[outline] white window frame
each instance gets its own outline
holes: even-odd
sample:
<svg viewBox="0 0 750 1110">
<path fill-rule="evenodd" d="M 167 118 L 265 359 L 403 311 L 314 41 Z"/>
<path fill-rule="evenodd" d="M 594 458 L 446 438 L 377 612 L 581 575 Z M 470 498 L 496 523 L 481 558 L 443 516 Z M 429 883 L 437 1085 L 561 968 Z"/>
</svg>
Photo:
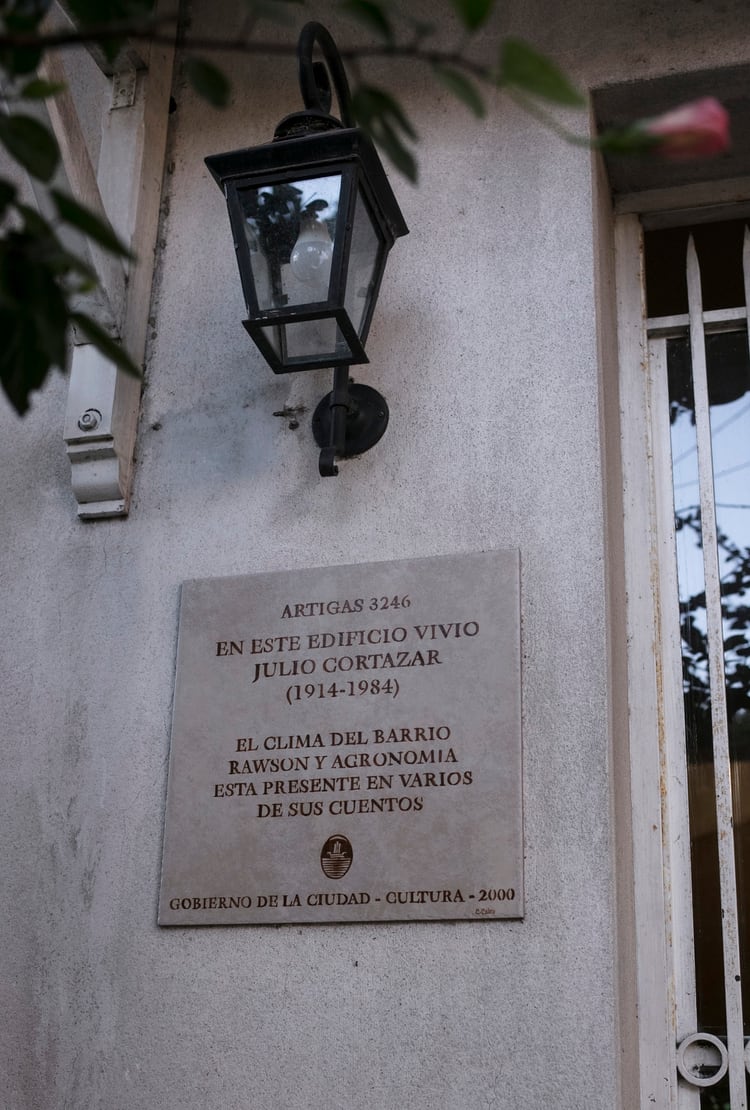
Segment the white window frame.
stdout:
<svg viewBox="0 0 750 1110">
<path fill-rule="evenodd" d="M 750 180 L 648 193 L 618 201 L 614 228 L 618 326 L 620 449 L 623 479 L 624 571 L 628 698 L 627 731 L 632 808 L 632 866 L 636 965 L 635 978 L 640 1106 L 652 1110 L 700 1110 L 700 1088 L 681 1078 L 705 1049 L 689 1043 L 696 1030 L 695 982 L 680 632 L 676 606 L 677 589 L 669 418 L 666 375 L 666 337 L 671 333 L 668 320 L 650 328 L 646 320 L 642 216 L 667 226 L 742 216 L 750 211 L 746 203 L 724 207 L 723 201 L 750 197 Z M 732 916 L 733 858 L 726 731 L 717 751 L 717 814 L 729 834 L 721 870 L 732 886 L 726 897 L 730 910 L 725 931 L 725 980 L 730 983 L 728 994 L 729 1067 L 732 1110 L 747 1110 L 736 929 L 736 908 Z M 718 314 L 701 312 L 693 275 L 691 327 L 695 360 L 704 356 L 694 336 Z M 704 468 L 702 496 L 707 495 L 711 461 Z M 709 439 L 706 396 L 703 417 Z M 672 321 L 672 328 L 685 328 L 685 321 Z"/>
</svg>

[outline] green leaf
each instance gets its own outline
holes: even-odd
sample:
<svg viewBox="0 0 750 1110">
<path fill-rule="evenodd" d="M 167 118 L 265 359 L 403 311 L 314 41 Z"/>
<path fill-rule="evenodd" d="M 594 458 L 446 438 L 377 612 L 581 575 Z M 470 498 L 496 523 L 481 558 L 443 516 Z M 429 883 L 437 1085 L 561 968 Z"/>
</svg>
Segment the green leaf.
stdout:
<svg viewBox="0 0 750 1110">
<path fill-rule="evenodd" d="M 27 242 L 34 242 L 33 252 L 54 276 L 56 280 L 74 274 L 79 279 L 72 287 L 72 291 L 79 292 L 92 291 L 98 284 L 97 275 L 89 264 L 63 247 L 52 228 L 36 210 L 25 205 L 17 204 L 17 210 L 24 220 L 24 232 Z M 66 292 L 70 292 L 71 288 L 66 285 Z"/>
<path fill-rule="evenodd" d="M 65 296 L 50 272 L 44 278 L 44 302 L 34 307 L 34 311 L 27 314 L 36 330 L 36 341 L 39 349 L 48 361 L 50 366 L 64 367 L 67 356 L 67 348 L 68 308 Z"/>
<path fill-rule="evenodd" d="M 501 48 L 501 63 L 500 83 L 516 87 L 526 93 L 561 104 L 579 107 L 585 105 L 585 99 L 556 65 L 547 58 L 539 53 L 523 40 L 507 38 Z"/>
<path fill-rule="evenodd" d="M 359 85 L 353 95 L 353 108 L 355 117 L 364 123 L 379 117 L 387 117 L 413 141 L 417 141 L 417 134 L 400 105 L 391 95 L 378 87 L 367 85 Z"/>
<path fill-rule="evenodd" d="M 0 346 L 0 380 L 6 395 L 18 414 L 22 416 L 28 411 L 30 392 L 41 387 L 51 368 L 49 361 L 39 348 L 35 329 L 28 319 L 16 313 L 0 308 L 0 332 L 3 336 L 3 342 Z"/>
<path fill-rule="evenodd" d="M 0 179 L 0 217 L 4 214 L 10 204 L 12 204 L 17 194 L 16 188 L 9 181 Z"/>
<path fill-rule="evenodd" d="M 0 242 L 0 333 L 4 337 L 0 349 L 0 379 L 11 402 L 20 414 L 27 410 L 31 391 L 40 387 L 52 366 L 65 366 L 67 349 L 66 338 L 68 322 L 67 294 L 58 277 L 54 264 L 55 239 L 43 227 L 40 232 L 9 232 Z"/>
<path fill-rule="evenodd" d="M 0 254 L 0 304 L 5 308 L 30 321 L 37 332 L 37 344 L 51 363 L 62 365 L 65 359 L 65 333 L 67 326 L 67 314 L 66 295 L 58 279 L 59 275 L 54 263 L 54 256 L 49 254 L 47 237 L 26 233 L 10 233 L 2 243 Z"/>
<path fill-rule="evenodd" d="M 51 0 L 6 0 L 3 4 L 3 20 L 8 30 L 18 32 L 30 32 L 34 31 L 48 10 L 51 5 Z"/>
<path fill-rule="evenodd" d="M 436 77 L 452 94 L 468 106 L 471 111 L 479 118 L 483 118 L 486 114 L 485 104 L 476 87 L 460 70 L 439 65 L 434 65 L 433 72 Z"/>
<path fill-rule="evenodd" d="M 0 51 L 0 68 L 15 76 L 27 75 L 37 69 L 42 57 L 42 51 L 36 47 L 13 47 Z"/>
<path fill-rule="evenodd" d="M 362 127 L 385 152 L 400 172 L 413 182 L 417 180 L 417 167 L 416 160 L 403 141 L 403 135 L 415 142 L 418 136 L 400 105 L 390 94 L 379 88 L 367 85 L 362 85 L 355 89 L 352 99 L 352 107 L 355 118 Z"/>
<path fill-rule="evenodd" d="M 229 101 L 231 88 L 229 82 L 221 70 L 213 64 L 202 58 L 191 57 L 185 60 L 184 67 L 185 73 L 192 86 L 199 95 L 215 107 L 226 107 Z"/>
<path fill-rule="evenodd" d="M 40 22 L 50 5 L 51 0 L 0 0 L 0 9 L 2 13 L 2 23 L 5 30 L 12 34 L 28 35 L 33 37 Z M 8 73 L 14 75 L 23 75 L 35 71 L 41 59 L 42 51 L 36 46 L 30 45 L 19 47 L 8 47 L 0 53 L 0 66 Z"/>
<path fill-rule="evenodd" d="M 59 162 L 59 152 L 56 141 L 49 130 L 35 119 L 21 115 L 4 116 L 0 113 L 0 141 L 15 160 L 34 177 L 47 183 L 53 176 Z"/>
<path fill-rule="evenodd" d="M 100 325 L 85 313 L 73 312 L 70 316 L 70 321 L 80 329 L 107 359 L 113 362 L 121 369 L 132 376 L 142 378 L 142 372 L 116 340 L 111 337 Z"/>
<path fill-rule="evenodd" d="M 392 26 L 382 6 L 372 0 L 344 0 L 341 6 L 344 11 L 384 39 L 388 42 L 393 42 L 394 34 Z"/>
<path fill-rule="evenodd" d="M 91 266 L 84 260 L 61 248 L 50 258 L 50 265 L 57 272 L 67 276 L 72 274 L 77 276 L 79 280 L 74 284 L 66 283 L 67 292 L 84 293 L 90 292 L 98 286 L 99 282 L 98 276 Z"/>
<path fill-rule="evenodd" d="M 65 84 L 58 82 L 51 82 L 38 78 L 34 78 L 21 88 L 20 93 L 21 97 L 27 99 L 45 99 L 56 95 L 65 89 Z"/>
<path fill-rule="evenodd" d="M 381 120 L 380 125 L 373 135 L 375 140 L 398 170 L 410 181 L 416 185 L 418 175 L 418 166 L 413 155 L 404 144 L 400 137 L 387 122 Z"/>
<path fill-rule="evenodd" d="M 75 256 L 70 256 L 69 259 L 65 260 L 67 273 L 77 272 L 79 276 L 78 282 L 67 282 L 66 287 L 69 295 L 81 295 L 88 294 L 94 291 L 99 285 L 97 275 L 80 260 L 75 258 Z"/>
<path fill-rule="evenodd" d="M 36 208 L 22 204 L 17 204 L 18 213 L 23 216 L 24 222 L 24 230 L 39 238 L 48 238 L 57 242 L 53 229 Z"/>
<path fill-rule="evenodd" d="M 12 231 L 0 241 L 0 307 L 20 313 L 25 304 L 31 304 L 40 291 L 40 285 L 37 279 L 38 263 L 34 256 L 37 245 L 36 237 Z"/>
<path fill-rule="evenodd" d="M 465 27 L 471 31 L 476 31 L 488 18 L 494 6 L 495 0 L 453 0 L 454 5 Z"/>
<path fill-rule="evenodd" d="M 103 220 L 97 215 L 68 196 L 55 189 L 51 189 L 50 193 L 55 203 L 58 214 L 63 221 L 79 230 L 89 238 L 93 240 L 109 252 L 127 258 L 133 258 L 132 254 L 116 235 L 109 224 Z"/>
<path fill-rule="evenodd" d="M 126 32 L 114 38 L 97 36 L 95 29 L 112 24 L 128 25 L 140 29 L 146 29 L 151 25 L 154 0 L 66 0 L 66 7 L 80 30 L 85 34 L 89 27 L 94 27 L 92 41 L 96 43 L 109 61 L 113 61 L 128 40 Z"/>
</svg>

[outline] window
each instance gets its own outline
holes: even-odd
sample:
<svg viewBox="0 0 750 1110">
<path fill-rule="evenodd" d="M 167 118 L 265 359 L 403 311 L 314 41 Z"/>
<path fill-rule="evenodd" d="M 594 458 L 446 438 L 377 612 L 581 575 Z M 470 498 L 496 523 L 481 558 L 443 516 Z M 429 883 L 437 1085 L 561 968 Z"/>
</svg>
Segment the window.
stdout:
<svg viewBox="0 0 750 1110">
<path fill-rule="evenodd" d="M 622 320 L 621 359 L 623 370 L 623 458 L 626 480 L 626 570 L 629 603 L 631 742 L 637 930 L 642 965 L 639 971 L 642 1051 L 652 1052 L 652 1086 L 662 1074 L 671 1092 L 653 1100 L 642 1087 L 642 1102 L 688 1110 L 747 1110 L 750 1027 L 750 350 L 748 344 L 750 233 L 743 218 L 673 227 L 674 220 L 646 218 L 645 234 L 636 217 L 625 216 L 619 226 L 618 292 L 630 303 L 630 321 Z M 647 319 L 636 340 L 634 276 L 645 286 Z M 652 831 L 659 834 L 662 889 L 657 895 Z M 638 672 L 653 668 L 653 689 L 635 685 Z M 644 1048 L 647 1038 L 660 1028 L 665 1035 L 660 1047 Z M 663 955 L 663 966 L 649 969 L 644 953 Z M 659 778 L 658 810 L 648 776 Z M 637 796 L 639 772 L 645 796 Z"/>
<path fill-rule="evenodd" d="M 676 741 L 684 745 L 692 888 L 695 1032 L 709 1033 L 728 1046 L 728 1055 L 709 1041 L 694 1051 L 694 1063 L 679 1059 L 684 1080 L 704 1082 L 701 1110 L 723 1110 L 730 1100 L 729 1065 L 739 1053 L 734 1085 L 745 1086 L 744 1036 L 750 1036 L 750 685 L 750 382 L 745 273 L 750 277 L 750 233 L 742 220 L 655 230 L 645 234 L 646 290 L 651 369 L 667 381 L 678 610 L 673 599 L 663 598 L 663 619 L 679 620 L 684 716 Z"/>
</svg>

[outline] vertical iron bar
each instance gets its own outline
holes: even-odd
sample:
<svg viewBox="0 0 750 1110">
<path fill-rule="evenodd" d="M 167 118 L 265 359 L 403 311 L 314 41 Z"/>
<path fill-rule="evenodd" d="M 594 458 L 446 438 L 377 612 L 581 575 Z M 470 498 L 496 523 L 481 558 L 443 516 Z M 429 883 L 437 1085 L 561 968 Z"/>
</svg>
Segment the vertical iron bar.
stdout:
<svg viewBox="0 0 750 1110">
<path fill-rule="evenodd" d="M 665 906 L 674 978 L 672 1003 L 674 1015 L 675 1036 L 678 1043 L 697 1030 L 696 988 L 686 730 L 684 709 L 681 638 L 679 620 L 679 593 L 676 551 L 674 483 L 670 432 L 667 360 L 667 338 L 658 338 L 649 342 L 650 389 L 654 432 L 652 443 L 657 524 L 657 545 L 652 555 L 655 574 L 658 578 L 660 602 L 658 609 L 660 656 L 657 668 L 657 681 L 663 713 L 660 717 L 660 760 L 662 807 L 665 854 L 668 860 L 669 893 Z M 682 1110 L 700 1110 L 700 1089 L 681 1087 L 675 1104 Z"/>
<path fill-rule="evenodd" d="M 730 758 L 726 698 L 719 562 L 715 510 L 713 463 L 700 271 L 694 240 L 690 235 L 687 252 L 687 279 L 699 478 L 702 535 L 705 578 L 715 786 L 724 968 L 731 1110 L 747 1110 L 736 877 L 734 844 Z"/>
</svg>

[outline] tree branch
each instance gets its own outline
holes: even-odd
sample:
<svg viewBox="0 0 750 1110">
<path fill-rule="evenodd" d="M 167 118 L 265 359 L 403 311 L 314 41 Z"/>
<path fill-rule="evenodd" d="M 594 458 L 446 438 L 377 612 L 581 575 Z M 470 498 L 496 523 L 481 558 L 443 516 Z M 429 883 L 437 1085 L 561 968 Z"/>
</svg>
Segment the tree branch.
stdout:
<svg viewBox="0 0 750 1110">
<path fill-rule="evenodd" d="M 121 40 L 147 41 L 162 45 L 173 45 L 175 36 L 158 29 L 176 23 L 176 16 L 170 16 L 143 23 L 124 22 L 89 26 L 83 29 L 42 33 L 0 32 L 0 50 L 30 48 L 42 50 L 57 50 Z M 391 43 L 340 48 L 339 53 L 344 61 L 354 62 L 366 58 L 384 58 L 419 61 L 429 65 L 452 66 L 462 69 L 484 83 L 497 85 L 497 76 L 490 67 L 474 61 L 457 50 L 442 50 L 426 49 L 416 42 L 399 44 Z M 183 46 L 190 50 L 247 53 L 272 56 L 297 56 L 297 43 L 282 43 L 242 37 L 229 39 L 199 38 L 188 38 Z"/>
</svg>

